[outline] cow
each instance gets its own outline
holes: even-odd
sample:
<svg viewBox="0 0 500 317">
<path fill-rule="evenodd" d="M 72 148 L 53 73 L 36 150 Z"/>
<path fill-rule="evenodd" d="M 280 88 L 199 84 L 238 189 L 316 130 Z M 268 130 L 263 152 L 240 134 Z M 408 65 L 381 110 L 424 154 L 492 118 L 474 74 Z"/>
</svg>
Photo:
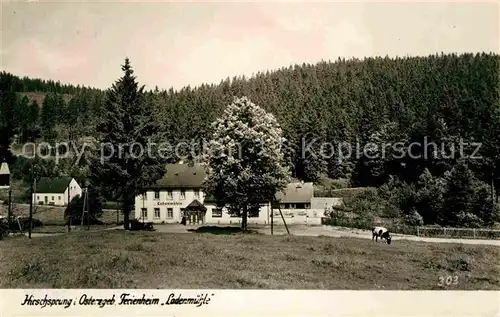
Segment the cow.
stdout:
<svg viewBox="0 0 500 317">
<path fill-rule="evenodd" d="M 379 236 L 381 240 L 384 239 L 386 240 L 387 244 L 391 244 L 391 237 L 389 232 L 386 228 L 382 227 L 374 227 L 372 230 L 372 240 L 373 242 L 374 238 L 377 243 Z"/>
</svg>

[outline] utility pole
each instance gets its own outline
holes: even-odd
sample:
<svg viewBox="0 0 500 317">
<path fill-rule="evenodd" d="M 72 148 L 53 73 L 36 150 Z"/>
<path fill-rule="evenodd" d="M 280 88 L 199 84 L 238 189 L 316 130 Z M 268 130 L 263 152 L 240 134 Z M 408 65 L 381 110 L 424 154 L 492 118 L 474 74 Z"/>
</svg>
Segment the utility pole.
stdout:
<svg viewBox="0 0 500 317">
<path fill-rule="evenodd" d="M 290 232 L 287 225 L 282 212 L 281 210 L 281 206 L 278 206 L 280 214 L 286 229 L 288 235 L 289 233 L 290 235 Z"/>
<path fill-rule="evenodd" d="M 90 230 L 90 220 L 88 208 L 88 185 L 84 190 L 83 205 L 83 209 L 81 221 L 81 225 L 83 228 L 85 214 L 87 217 L 87 230 Z"/>
<path fill-rule="evenodd" d="M 11 184 L 9 184 L 8 199 L 8 228 L 9 232 L 11 230 L 11 226 L 12 210 L 12 188 Z"/>
<path fill-rule="evenodd" d="M 275 202 L 271 202 L 271 235 L 273 235 L 273 231 L 274 219 L 274 210 L 273 205 L 275 205 Z"/>
<path fill-rule="evenodd" d="M 37 144 L 35 140 L 34 151 L 34 160 L 31 166 L 31 171 L 30 169 L 32 180 L 31 178 L 30 187 L 30 195 L 31 193 L 30 199 L 29 220 L 29 229 L 28 233 L 30 234 L 28 236 L 31 240 L 31 236 L 33 224 L 33 218 L 34 201 L 36 198 L 36 186 L 37 178 L 36 167 L 35 169 L 37 162 Z"/>
<path fill-rule="evenodd" d="M 32 228 L 32 224 L 33 206 L 33 201 L 35 197 L 36 185 L 33 184 L 36 183 L 36 179 L 37 178 L 33 177 L 34 178 L 30 184 L 30 191 L 31 195 L 30 200 L 29 217 L 29 221 L 28 236 L 30 240 L 31 238 Z M 33 176 L 33 172 L 32 170 L 32 174 Z"/>
</svg>

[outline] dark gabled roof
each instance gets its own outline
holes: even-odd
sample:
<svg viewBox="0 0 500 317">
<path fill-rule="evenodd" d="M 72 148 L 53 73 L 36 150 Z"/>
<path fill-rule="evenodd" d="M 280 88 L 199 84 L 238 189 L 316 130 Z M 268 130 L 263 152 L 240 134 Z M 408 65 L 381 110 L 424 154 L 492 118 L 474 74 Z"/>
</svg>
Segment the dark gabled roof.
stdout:
<svg viewBox="0 0 500 317">
<path fill-rule="evenodd" d="M 286 188 L 282 191 L 276 194 L 276 199 L 282 203 L 310 203 L 313 196 L 313 182 L 305 183 L 296 182 L 294 183 L 289 183 Z"/>
<path fill-rule="evenodd" d="M 203 166 L 199 165 L 191 166 L 187 164 L 168 164 L 166 167 L 166 172 L 162 178 L 158 180 L 153 188 L 161 188 L 180 189 L 184 188 L 188 189 L 194 189 L 201 188 L 206 175 L 206 172 Z"/>
<path fill-rule="evenodd" d="M 56 178 L 42 178 L 36 182 L 36 192 L 39 193 L 60 193 L 58 194 L 64 193 L 64 192 L 68 187 L 72 179 L 71 177 L 60 177 Z"/>
</svg>

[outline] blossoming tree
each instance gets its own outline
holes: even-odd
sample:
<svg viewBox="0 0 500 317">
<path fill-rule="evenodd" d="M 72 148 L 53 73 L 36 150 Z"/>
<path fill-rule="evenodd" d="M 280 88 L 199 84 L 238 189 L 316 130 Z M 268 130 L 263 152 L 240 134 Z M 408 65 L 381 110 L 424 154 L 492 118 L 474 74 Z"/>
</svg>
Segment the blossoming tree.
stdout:
<svg viewBox="0 0 500 317">
<path fill-rule="evenodd" d="M 282 131 L 274 116 L 253 103 L 246 97 L 234 99 L 233 103 L 226 108 L 221 117 L 212 124 L 213 132 L 212 137 L 204 154 L 203 159 L 207 166 L 207 177 L 204 184 L 205 193 L 215 198 L 220 206 L 226 206 L 231 214 L 242 217 L 242 229 L 246 231 L 248 216 L 257 216 L 261 205 L 266 204 L 273 201 L 276 193 L 284 188 L 288 181 L 289 173 L 284 160 L 282 149 Z"/>
</svg>

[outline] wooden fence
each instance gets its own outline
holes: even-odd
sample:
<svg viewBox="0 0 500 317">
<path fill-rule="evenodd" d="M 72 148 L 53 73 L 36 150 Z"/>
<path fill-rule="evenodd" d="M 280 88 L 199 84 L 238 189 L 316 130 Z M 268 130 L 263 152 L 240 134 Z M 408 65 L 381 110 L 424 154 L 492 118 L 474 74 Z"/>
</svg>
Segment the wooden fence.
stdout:
<svg viewBox="0 0 500 317">
<path fill-rule="evenodd" d="M 438 227 L 419 227 L 415 226 L 393 225 L 388 224 L 384 226 L 392 233 L 425 237 L 459 238 L 470 239 L 500 239 L 500 230 L 495 229 L 475 228 L 460 228 Z M 359 219 L 333 218 L 322 218 L 322 224 L 327 225 L 361 229 L 371 230 L 373 224 L 369 221 L 363 221 Z"/>
<path fill-rule="evenodd" d="M 416 235 L 423 237 L 439 237 L 439 236 L 451 238 L 463 238 L 486 239 L 500 239 L 500 230 L 491 229 L 475 228 L 459 228 L 437 227 L 416 227 Z"/>
</svg>

